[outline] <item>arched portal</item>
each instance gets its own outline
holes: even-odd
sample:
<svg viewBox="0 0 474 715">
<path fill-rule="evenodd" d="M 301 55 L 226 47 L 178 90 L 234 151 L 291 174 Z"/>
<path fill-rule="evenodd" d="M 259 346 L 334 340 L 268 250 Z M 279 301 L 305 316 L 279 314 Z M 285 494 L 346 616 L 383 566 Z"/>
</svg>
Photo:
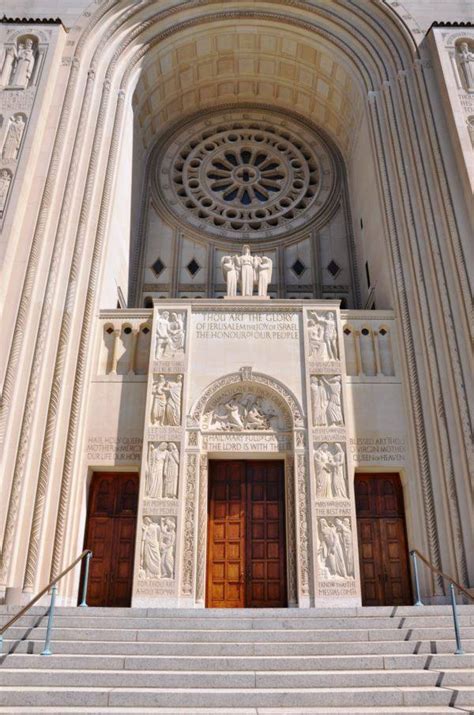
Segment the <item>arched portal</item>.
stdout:
<svg viewBox="0 0 474 715">
<path fill-rule="evenodd" d="M 267 375 L 255 373 L 249 368 L 243 368 L 238 372 L 229 374 L 211 383 L 192 407 L 187 424 L 185 520 L 183 542 L 181 596 L 194 604 L 204 606 L 205 599 L 208 525 L 209 459 L 281 459 L 284 463 L 284 508 L 286 515 L 286 540 L 285 544 L 288 606 L 308 606 L 312 595 L 313 576 L 309 553 L 311 519 L 307 492 L 305 418 L 298 401 L 282 383 Z"/>
</svg>

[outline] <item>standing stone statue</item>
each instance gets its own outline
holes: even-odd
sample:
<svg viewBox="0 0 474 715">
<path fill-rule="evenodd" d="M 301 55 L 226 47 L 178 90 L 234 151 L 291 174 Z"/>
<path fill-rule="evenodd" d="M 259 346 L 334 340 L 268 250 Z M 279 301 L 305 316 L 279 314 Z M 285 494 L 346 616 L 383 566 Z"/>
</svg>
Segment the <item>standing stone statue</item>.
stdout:
<svg viewBox="0 0 474 715">
<path fill-rule="evenodd" d="M 235 297 L 237 294 L 237 286 L 239 282 L 242 297 L 249 297 L 253 295 L 254 284 L 258 284 L 258 297 L 267 297 L 268 287 L 271 282 L 272 272 L 272 260 L 266 256 L 252 256 L 248 245 L 244 245 L 240 256 L 234 255 L 235 256 L 226 255 L 221 260 L 221 266 L 226 283 L 227 289 L 227 297 Z"/>
<path fill-rule="evenodd" d="M 469 46 L 467 42 L 462 42 L 458 51 L 458 59 L 466 89 L 469 91 L 474 91 L 474 52 L 470 51 Z"/>
<path fill-rule="evenodd" d="M 228 255 L 221 258 L 221 266 L 226 283 L 227 289 L 227 296 L 231 297 L 235 297 L 237 294 L 238 268 L 233 257 Z"/>
<path fill-rule="evenodd" d="M 241 256 L 235 256 L 236 266 L 240 269 L 240 278 L 241 296 L 252 296 L 253 292 L 253 287 L 256 275 L 254 259 L 251 255 L 249 245 L 244 245 Z"/>
<path fill-rule="evenodd" d="M 5 140 L 3 148 L 2 157 L 5 160 L 16 160 L 19 150 L 25 126 L 25 122 L 23 117 L 20 113 L 10 119 L 10 123 Z"/>
<path fill-rule="evenodd" d="M 28 37 L 25 42 L 19 44 L 15 66 L 11 82 L 12 86 L 24 88 L 27 88 L 35 65 L 35 55 L 33 45 L 33 41 Z"/>
<path fill-rule="evenodd" d="M 257 272 L 258 290 L 258 295 L 262 297 L 267 297 L 268 287 L 271 282 L 272 274 L 272 261 L 268 256 L 255 257 L 255 263 Z"/>
</svg>

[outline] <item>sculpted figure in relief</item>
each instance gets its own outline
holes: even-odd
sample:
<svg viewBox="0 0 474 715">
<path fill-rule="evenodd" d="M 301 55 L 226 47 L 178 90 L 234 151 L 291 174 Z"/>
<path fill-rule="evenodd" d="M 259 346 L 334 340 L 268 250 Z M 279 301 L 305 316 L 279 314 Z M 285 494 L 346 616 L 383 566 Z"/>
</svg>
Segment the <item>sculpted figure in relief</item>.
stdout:
<svg viewBox="0 0 474 715">
<path fill-rule="evenodd" d="M 16 61 L 11 80 L 11 85 L 16 87 L 27 88 L 35 65 L 35 56 L 33 42 L 30 38 L 27 38 L 25 42 L 19 44 L 17 54 Z"/>
<path fill-rule="evenodd" d="M 166 357 L 170 357 L 184 352 L 185 339 L 184 322 L 184 316 L 175 312 L 164 311 L 158 313 L 156 325 L 156 346 L 155 355 L 156 359 L 162 359 Z"/>
<path fill-rule="evenodd" d="M 9 85 L 13 67 L 16 57 L 16 52 L 14 47 L 11 46 L 6 48 L 4 60 L 0 76 L 0 86 L 5 87 Z"/>
<path fill-rule="evenodd" d="M 312 311 L 311 317 L 308 321 L 308 326 L 310 349 L 310 356 L 320 360 L 338 360 L 339 358 L 337 339 L 337 326 L 334 312 L 328 312 L 322 315 Z"/>
<path fill-rule="evenodd" d="M 321 570 L 326 578 L 336 577 L 345 578 L 347 577 L 346 567 L 342 545 L 342 541 L 335 525 L 325 518 L 320 518 L 319 523 L 320 539 L 319 558 Z"/>
<path fill-rule="evenodd" d="M 161 426 L 179 426 L 180 422 L 181 411 L 182 375 L 176 376 L 175 380 L 165 379 L 164 375 L 159 375 L 152 388 L 151 424 Z"/>
<path fill-rule="evenodd" d="M 3 148 L 2 157 L 5 160 L 16 160 L 19 150 L 25 127 L 25 122 L 23 117 L 20 113 L 10 119 L 10 122 Z"/>
<path fill-rule="evenodd" d="M 144 517 L 142 529 L 142 542 L 140 563 L 141 563 L 140 578 L 174 578 L 176 527 L 175 519 L 171 517 L 161 517 L 156 521 L 150 517 Z"/>
<path fill-rule="evenodd" d="M 0 170 L 0 217 L 3 215 L 10 186 L 12 180 L 12 176 L 11 172 L 6 169 L 2 169 L 4 170 Z"/>
<path fill-rule="evenodd" d="M 211 430 L 259 430 L 282 429 L 280 417 L 268 400 L 250 393 L 237 393 L 220 401 L 217 406 L 205 415 L 205 428 Z"/>
<path fill-rule="evenodd" d="M 323 443 L 315 452 L 314 458 L 315 462 L 316 480 L 317 496 L 321 498 L 348 498 L 347 487 L 345 472 L 345 458 L 344 451 L 340 444 L 335 444 L 330 447 L 327 443 Z"/>
<path fill-rule="evenodd" d="M 227 296 L 232 297 L 237 296 L 237 285 L 240 281 L 241 296 L 252 296 L 255 283 L 258 287 L 258 295 L 262 297 L 267 297 L 268 287 L 271 282 L 273 261 L 267 256 L 252 256 L 248 245 L 244 245 L 240 256 L 234 255 L 235 256 L 226 255 L 221 260 L 221 266 L 227 287 Z"/>
<path fill-rule="evenodd" d="M 162 498 L 163 494 L 163 475 L 168 446 L 166 442 L 162 442 L 157 445 L 150 443 L 149 446 L 146 475 L 145 480 L 145 492 L 147 497 L 152 498 Z"/>
<path fill-rule="evenodd" d="M 341 380 L 340 376 L 313 376 L 311 379 L 312 410 L 313 422 L 315 426 L 337 426 L 343 424 L 343 419 L 341 403 Z"/>
<path fill-rule="evenodd" d="M 469 91 L 474 91 L 474 52 L 470 51 L 469 46 L 467 42 L 461 42 L 458 52 L 458 59 L 461 70 L 462 76 L 464 80 L 466 89 Z"/>
<path fill-rule="evenodd" d="M 347 518 L 336 518 L 335 523 L 342 546 L 343 550 L 347 575 L 353 578 L 354 574 L 354 564 L 353 543 L 350 519 L 346 517 Z"/>
</svg>

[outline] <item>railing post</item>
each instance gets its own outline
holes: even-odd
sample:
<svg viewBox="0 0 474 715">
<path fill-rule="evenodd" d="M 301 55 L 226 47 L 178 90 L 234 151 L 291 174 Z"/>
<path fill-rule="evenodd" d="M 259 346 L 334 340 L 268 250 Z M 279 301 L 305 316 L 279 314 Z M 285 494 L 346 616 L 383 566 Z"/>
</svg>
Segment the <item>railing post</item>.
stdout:
<svg viewBox="0 0 474 715">
<path fill-rule="evenodd" d="M 50 647 L 51 641 L 51 634 L 53 623 L 54 615 L 54 611 L 57 589 L 58 588 L 54 585 L 51 591 L 51 598 L 46 634 L 44 648 L 40 655 L 44 656 L 48 656 L 52 654 Z"/>
<path fill-rule="evenodd" d="M 453 617 L 456 643 L 456 648 L 455 655 L 460 655 L 464 654 L 462 647 L 459 626 L 458 620 L 456 598 L 454 588 L 454 586 L 451 582 L 449 585 Z"/>
<path fill-rule="evenodd" d="M 86 556 L 84 575 L 82 589 L 82 596 L 81 601 L 79 604 L 80 607 L 87 607 L 88 605 L 86 601 L 89 575 L 89 566 L 90 560 L 92 556 L 92 552 L 88 552 Z"/>
<path fill-rule="evenodd" d="M 409 552 L 412 559 L 415 583 L 415 594 L 416 598 L 414 606 L 423 606 L 420 595 L 419 578 L 418 572 L 416 552 L 414 550 Z"/>
</svg>

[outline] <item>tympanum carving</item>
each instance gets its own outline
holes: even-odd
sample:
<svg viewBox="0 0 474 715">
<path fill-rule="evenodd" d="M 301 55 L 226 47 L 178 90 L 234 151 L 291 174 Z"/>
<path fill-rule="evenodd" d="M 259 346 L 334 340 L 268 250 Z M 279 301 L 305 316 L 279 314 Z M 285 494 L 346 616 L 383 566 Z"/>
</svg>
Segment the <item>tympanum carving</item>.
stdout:
<svg viewBox="0 0 474 715">
<path fill-rule="evenodd" d="M 238 391 L 223 397 L 210 409 L 203 415 L 203 428 L 209 430 L 239 431 L 248 430 L 281 430 L 285 428 L 285 422 L 279 410 L 270 398 L 248 391 L 242 392 Z"/>
</svg>

